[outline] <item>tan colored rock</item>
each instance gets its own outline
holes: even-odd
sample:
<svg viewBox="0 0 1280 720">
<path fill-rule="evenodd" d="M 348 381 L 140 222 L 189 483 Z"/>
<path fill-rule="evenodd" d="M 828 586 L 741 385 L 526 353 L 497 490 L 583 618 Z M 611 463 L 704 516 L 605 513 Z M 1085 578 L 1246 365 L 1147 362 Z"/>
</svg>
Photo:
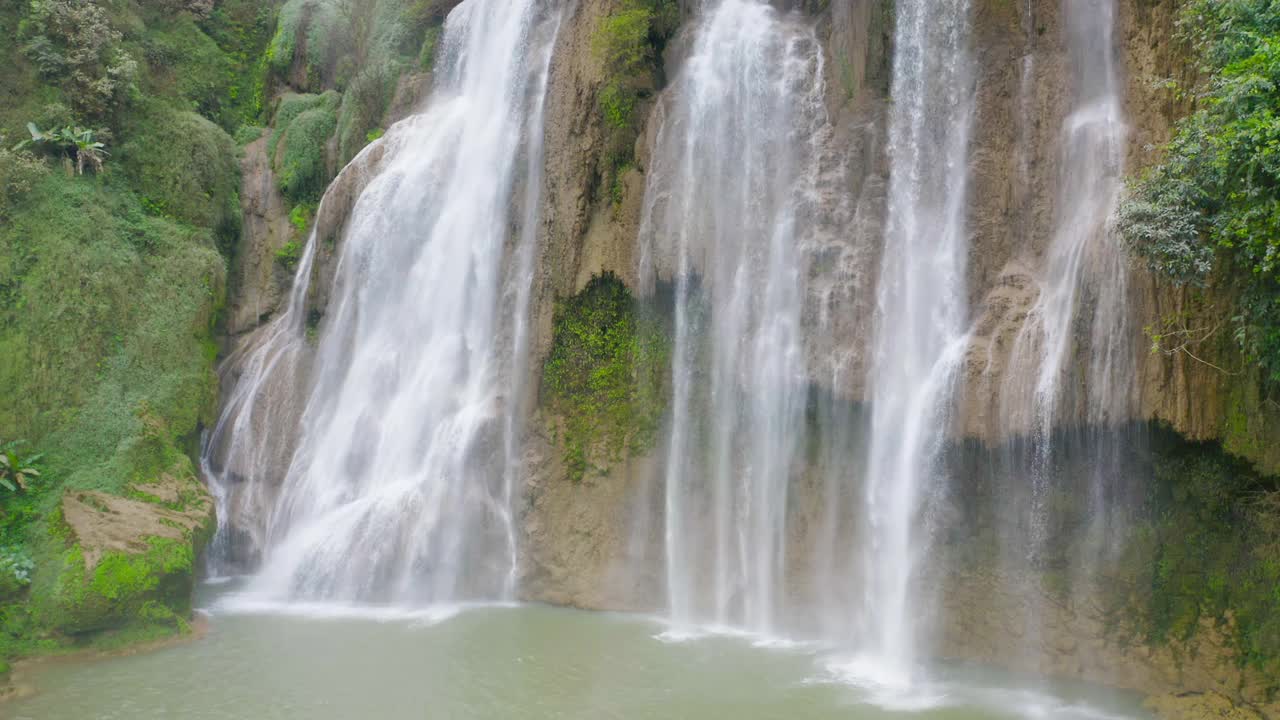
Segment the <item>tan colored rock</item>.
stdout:
<svg viewBox="0 0 1280 720">
<path fill-rule="evenodd" d="M 163 627 L 181 631 L 190 617 L 198 556 L 211 537 L 215 523 L 213 500 L 184 460 L 153 483 L 137 484 L 129 488 L 130 498 L 93 491 L 66 490 L 60 504 L 60 520 L 50 528 L 59 547 L 42 570 L 49 579 L 32 586 L 29 602 L 33 614 L 49 627 L 62 634 L 80 636 L 132 626 Z"/>
<path fill-rule="evenodd" d="M 150 538 L 186 539 L 205 525 L 211 526 L 214 510 L 212 499 L 203 485 L 196 481 L 182 482 L 164 475 L 157 483 L 131 486 L 134 492 L 153 498 L 153 503 L 94 491 L 68 492 L 62 498 L 62 516 L 71 532 L 72 540 L 82 548 L 87 571 L 92 571 L 105 553 L 113 551 L 128 553 L 146 552 Z"/>
<path fill-rule="evenodd" d="M 241 239 L 232 264 L 230 275 L 226 332 L 234 340 L 256 329 L 280 311 L 291 282 L 290 273 L 276 261 L 276 253 L 290 241 L 303 242 L 290 221 L 290 208 L 278 189 L 270 160 L 267 156 L 268 134 L 245 146 L 241 163 L 242 183 L 240 194 L 242 213 Z"/>
<path fill-rule="evenodd" d="M 645 525 L 645 519 L 659 517 L 656 513 L 637 512 L 637 508 L 656 501 L 656 453 L 634 456 L 614 464 L 603 477 L 589 471 L 581 481 L 569 480 L 563 464 L 564 451 L 540 429 L 527 447 L 524 459 L 527 483 L 521 515 L 522 548 L 520 589 L 527 599 L 578 608 L 649 612 L 663 604 L 657 594 L 664 585 L 660 576 L 661 526 L 656 523 Z M 541 418 L 539 428 L 553 430 Z"/>
</svg>

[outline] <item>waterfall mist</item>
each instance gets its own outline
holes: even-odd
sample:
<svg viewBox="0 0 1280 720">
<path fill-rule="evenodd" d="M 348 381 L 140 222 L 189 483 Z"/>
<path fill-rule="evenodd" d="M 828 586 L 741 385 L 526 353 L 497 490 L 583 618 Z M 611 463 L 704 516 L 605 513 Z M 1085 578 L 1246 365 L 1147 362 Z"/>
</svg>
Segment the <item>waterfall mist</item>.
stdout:
<svg viewBox="0 0 1280 720">
<path fill-rule="evenodd" d="M 1061 7 L 1068 84 L 1060 129 L 1055 136 L 1054 215 L 1047 243 L 1027 265 L 1039 269 L 1035 296 L 1013 341 L 997 404 L 1000 436 L 1009 439 L 993 459 L 1001 556 L 999 573 L 1007 592 L 1025 598 L 1012 622 L 1019 625 L 1024 662 L 1033 663 L 1042 657 L 1040 645 L 1046 641 L 1046 578 L 1053 577 L 1080 606 L 1092 606 L 1100 595 L 1099 583 L 1124 548 L 1125 517 L 1141 505 L 1139 491 L 1145 475 L 1131 460 L 1146 445 L 1143 427 L 1129 423 L 1136 400 L 1136 349 L 1132 339 L 1127 254 L 1109 225 L 1122 188 L 1128 137 L 1116 40 L 1117 6 L 1112 0 L 1084 3 L 1063 0 Z"/>
</svg>

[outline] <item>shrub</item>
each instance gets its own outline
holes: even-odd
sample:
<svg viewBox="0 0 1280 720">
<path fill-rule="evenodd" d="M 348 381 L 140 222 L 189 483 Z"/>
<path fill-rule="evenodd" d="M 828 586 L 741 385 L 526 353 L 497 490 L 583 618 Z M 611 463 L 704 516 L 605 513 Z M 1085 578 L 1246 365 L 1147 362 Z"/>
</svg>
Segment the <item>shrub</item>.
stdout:
<svg viewBox="0 0 1280 720">
<path fill-rule="evenodd" d="M 277 175 L 277 183 L 282 193 L 295 203 L 307 203 L 319 200 L 330 178 L 326 146 L 337 127 L 336 109 L 340 96 L 333 91 L 321 95 L 296 95 L 284 97 L 276 116 L 276 128 L 268 147 Z"/>
<path fill-rule="evenodd" d="M 153 103 L 130 130 L 134 139 L 121 147 L 121 159 L 132 182 L 155 213 L 200 227 L 212 229 L 226 250 L 238 234 L 240 218 L 238 150 L 232 138 L 214 123 L 195 113 L 177 111 Z"/>
<path fill-rule="evenodd" d="M 1131 247 L 1157 272 L 1181 284 L 1203 284 L 1213 277 L 1227 279 L 1240 298 L 1235 335 L 1247 357 L 1262 367 L 1273 382 L 1280 382 L 1280 277 L 1280 113 L 1280 4 L 1259 0 L 1197 0 L 1183 11 L 1182 35 L 1196 48 L 1209 78 L 1198 91 L 1198 110 L 1180 123 L 1162 161 L 1137 183 L 1119 213 L 1118 229 Z"/>
<path fill-rule="evenodd" d="M 1241 462 L 1226 457 L 1214 446 L 1187 444 L 1164 433 L 1157 433 L 1153 443 L 1153 482 L 1149 483 L 1146 513 L 1137 523 L 1138 541 L 1129 546 L 1134 595 L 1126 595 L 1123 602 L 1129 607 L 1136 598 L 1144 611 L 1145 631 L 1150 641 L 1185 640 L 1199 632 L 1202 618 L 1221 622 L 1232 616 L 1234 624 L 1221 626 L 1233 633 L 1238 664 L 1255 666 L 1280 687 L 1280 575 L 1280 491 Z"/>
<path fill-rule="evenodd" d="M 342 12 L 348 7 L 338 0 L 289 0 L 281 7 L 276 32 L 267 51 L 271 70 L 281 76 L 286 76 L 299 64 L 306 76 L 294 78 L 296 84 L 318 89 L 333 80 L 341 60 L 346 55 L 357 51 L 357 35 L 367 30 L 353 24 L 360 17 Z"/>
<path fill-rule="evenodd" d="M 175 94 L 189 102 L 187 109 L 192 109 L 232 132 L 240 122 L 240 111 L 234 91 L 238 70 L 235 61 L 228 55 L 187 16 L 160 23 L 146 35 L 143 45 L 149 71 L 146 89 L 148 94 L 159 96 Z"/>
<path fill-rule="evenodd" d="M 25 548 L 19 547 L 5 547 L 0 549 L 0 598 L 11 595 L 30 585 L 32 573 L 35 568 L 35 563 Z"/>
<path fill-rule="evenodd" d="M 26 40 L 24 51 L 45 78 L 61 85 L 75 108 L 88 117 L 102 118 L 127 95 L 137 72 L 137 63 L 120 46 L 122 35 L 112 27 L 106 11 L 96 3 L 82 0 L 32 0 L 27 18 L 23 21 L 21 33 Z"/>
<path fill-rule="evenodd" d="M 419 53 L 419 67 L 423 70 L 430 70 L 434 68 L 439 42 L 443 34 L 442 26 L 435 26 L 427 29 L 424 33 L 423 39 Z"/>
<path fill-rule="evenodd" d="M 260 126 L 252 125 L 243 125 L 235 132 L 234 139 L 236 144 L 242 147 L 261 139 L 266 129 Z"/>
<path fill-rule="evenodd" d="M 375 63 L 360 71 L 352 81 L 343 97 L 337 119 L 338 137 L 339 165 L 343 165 L 356 155 L 370 140 L 368 135 L 379 127 L 394 89 L 398 69 L 382 63 Z"/>
<path fill-rule="evenodd" d="M 598 106 L 609 132 L 605 166 L 602 173 L 602 186 L 611 192 L 619 186 L 619 177 L 632 162 L 636 137 L 636 107 L 642 99 L 652 92 L 662 49 L 677 27 L 680 17 L 678 4 L 673 0 L 629 0 L 620 10 L 602 19 L 591 38 L 593 53 L 605 70 L 605 80 L 598 94 Z"/>
<path fill-rule="evenodd" d="M 295 270 L 302 254 L 302 246 L 297 240 L 291 240 L 275 252 L 275 258 L 276 262 L 287 271 L 291 272 Z"/>
<path fill-rule="evenodd" d="M 41 470 L 65 483 L 115 490 L 135 477 L 133 448 L 144 429 L 139 409 L 163 420 L 173 439 L 194 432 L 198 420 L 216 399 L 211 329 L 226 267 L 212 248 L 208 233 L 148 215 L 131 194 L 118 188 L 119 180 L 107 175 L 100 183 L 81 182 L 56 173 L 46 173 L 7 223 L 0 223 L 0 284 L 13 290 L 0 306 L 0 409 L 0 435 L 29 438 L 47 452 Z"/>
<path fill-rule="evenodd" d="M 11 150 L 5 147 L 3 138 L 0 138 L 0 219 L 7 217 L 13 210 L 15 205 L 28 194 L 47 170 L 44 164 L 30 153 L 22 150 Z"/>
<path fill-rule="evenodd" d="M 649 62 L 652 58 L 652 49 L 649 43 L 650 27 L 654 12 L 646 3 L 636 2 L 625 9 L 604 18 L 592 36 L 592 48 L 598 60 L 604 65 L 608 78 L 600 97 L 601 109 L 610 125 L 624 128 L 631 123 L 634 104 L 646 82 Z"/>
<path fill-rule="evenodd" d="M 299 235 L 305 235 L 309 227 L 315 211 L 315 206 L 310 204 L 302 204 L 295 206 L 291 211 L 289 220 Z"/>
<path fill-rule="evenodd" d="M 100 172 L 105 158 L 109 155 L 104 143 L 97 141 L 95 131 L 79 127 L 67 127 L 45 131 L 40 130 L 34 123 L 27 123 L 31 138 L 29 143 L 74 160 L 77 175 L 83 175 L 86 167 L 90 167 L 96 172 Z"/>
<path fill-rule="evenodd" d="M 188 13 L 197 18 L 202 19 L 207 18 L 213 10 L 215 0 L 150 0 L 153 4 L 166 13 Z"/>
<path fill-rule="evenodd" d="M 0 442 L 0 487 L 11 493 L 25 492 L 41 475 L 37 465 L 43 456 L 39 454 L 26 456 L 20 455 L 18 449 L 20 442 L 11 442 L 6 444 Z"/>
</svg>

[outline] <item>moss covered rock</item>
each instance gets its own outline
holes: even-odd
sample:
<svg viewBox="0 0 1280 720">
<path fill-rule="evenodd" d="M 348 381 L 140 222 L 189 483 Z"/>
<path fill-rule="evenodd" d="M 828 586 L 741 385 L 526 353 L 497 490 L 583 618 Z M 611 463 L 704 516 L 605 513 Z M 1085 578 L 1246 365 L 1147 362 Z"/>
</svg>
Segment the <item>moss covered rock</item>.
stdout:
<svg viewBox="0 0 1280 720">
<path fill-rule="evenodd" d="M 271 138 L 268 149 L 281 193 L 295 203 L 317 202 L 333 174 L 327 151 L 328 144 L 337 127 L 337 112 L 341 96 L 331 91 L 321 95 L 289 95 L 282 99 L 275 120 L 276 129 Z"/>
<path fill-rule="evenodd" d="M 179 465 L 156 482 L 132 487 L 130 498 L 89 491 L 67 491 L 62 497 L 60 512 L 53 520 L 52 533 L 57 545 L 54 571 L 45 571 L 45 578 L 34 588 L 32 601 L 45 626 L 72 636 L 142 624 L 181 627 L 190 616 L 196 557 L 214 529 L 213 501 L 188 466 Z"/>
<path fill-rule="evenodd" d="M 593 278 L 580 293 L 561 303 L 556 310 L 552 349 L 543 369 L 542 390 L 546 404 L 560 419 L 560 434 L 570 477 L 579 481 L 590 471 L 602 473 L 627 454 L 650 448 L 667 404 L 670 355 L 669 331 L 653 309 L 637 303 L 621 280 L 610 272 Z"/>
</svg>

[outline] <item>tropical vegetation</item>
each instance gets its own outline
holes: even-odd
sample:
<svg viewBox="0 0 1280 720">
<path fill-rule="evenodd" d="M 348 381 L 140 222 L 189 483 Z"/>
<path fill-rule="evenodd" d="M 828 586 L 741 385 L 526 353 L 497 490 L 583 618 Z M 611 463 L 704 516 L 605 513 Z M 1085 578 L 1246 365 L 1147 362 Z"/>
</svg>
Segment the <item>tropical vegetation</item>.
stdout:
<svg viewBox="0 0 1280 720">
<path fill-rule="evenodd" d="M 1270 382 L 1280 382 L 1280 4 L 1269 0 L 1193 0 L 1183 9 L 1179 34 L 1198 60 L 1199 80 L 1194 86 L 1173 88 L 1196 109 L 1179 124 L 1159 163 L 1138 182 L 1120 211 L 1119 228 L 1125 238 L 1158 274 L 1179 284 L 1201 287 L 1214 283 L 1234 297 L 1232 320 L 1235 338 L 1249 360 L 1261 367 Z"/>
</svg>

